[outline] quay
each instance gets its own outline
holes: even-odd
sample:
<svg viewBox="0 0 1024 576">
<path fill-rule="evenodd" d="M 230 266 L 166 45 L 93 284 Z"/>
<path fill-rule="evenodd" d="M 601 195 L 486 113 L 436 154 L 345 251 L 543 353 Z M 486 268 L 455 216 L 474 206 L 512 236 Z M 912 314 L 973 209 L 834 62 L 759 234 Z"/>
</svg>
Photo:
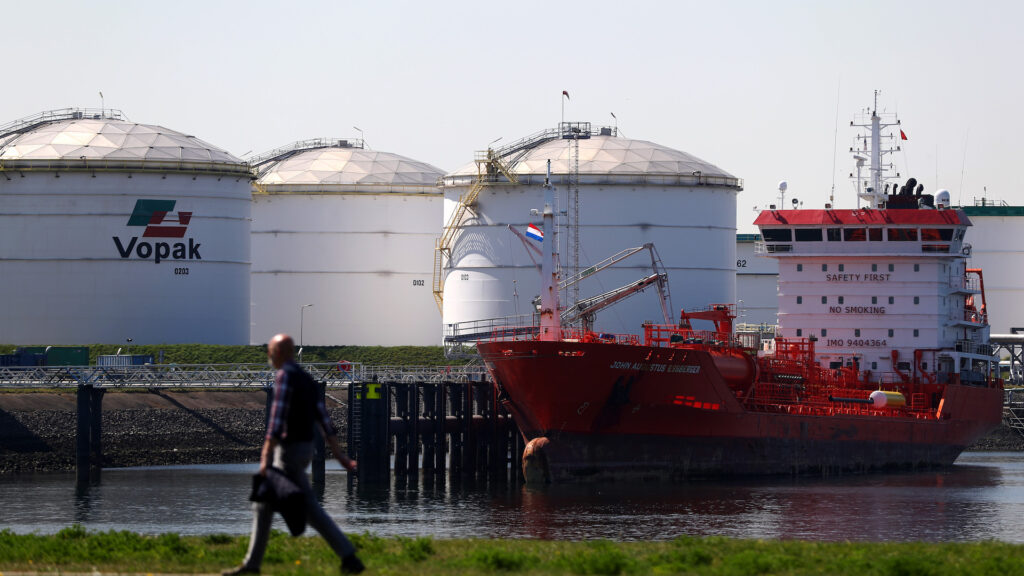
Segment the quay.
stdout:
<svg viewBox="0 0 1024 576">
<path fill-rule="evenodd" d="M 349 453 L 361 463 L 357 481 L 364 484 L 389 483 L 392 473 L 399 479 L 415 478 L 421 471 L 431 479 L 448 474 L 458 478 L 498 479 L 513 480 L 518 479 L 523 442 L 513 422 L 496 397 L 483 366 L 389 366 L 344 362 L 303 364 L 321 386 L 321 394 L 348 406 L 347 429 L 341 432 L 347 440 Z M 269 412 L 274 371 L 265 364 L 218 364 L 172 365 L 98 366 L 0 367 L 0 390 L 71 389 L 76 390 L 76 415 L 75 454 L 78 479 L 84 482 L 98 474 L 102 461 L 102 408 L 104 394 L 110 390 L 260 390 L 266 392 L 265 418 Z M 313 482 L 323 482 L 326 453 L 321 440 L 313 465 Z"/>
</svg>

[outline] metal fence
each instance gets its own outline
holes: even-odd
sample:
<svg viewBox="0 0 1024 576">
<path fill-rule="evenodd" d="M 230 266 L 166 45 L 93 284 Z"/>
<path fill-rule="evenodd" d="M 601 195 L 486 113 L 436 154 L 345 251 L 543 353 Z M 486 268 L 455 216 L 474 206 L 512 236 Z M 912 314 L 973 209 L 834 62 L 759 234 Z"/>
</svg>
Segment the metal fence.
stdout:
<svg viewBox="0 0 1024 576">
<path fill-rule="evenodd" d="M 69 366 L 0 367 L 0 388 L 72 388 L 81 385 L 115 388 L 139 387 L 146 388 L 265 388 L 272 385 L 275 371 L 266 364 L 151 364 L 140 366 Z M 302 365 L 316 380 L 324 382 L 329 387 L 345 387 L 354 381 L 426 382 L 479 380 L 486 373 L 482 366 L 387 366 L 343 362 L 339 363 L 310 363 Z"/>
</svg>

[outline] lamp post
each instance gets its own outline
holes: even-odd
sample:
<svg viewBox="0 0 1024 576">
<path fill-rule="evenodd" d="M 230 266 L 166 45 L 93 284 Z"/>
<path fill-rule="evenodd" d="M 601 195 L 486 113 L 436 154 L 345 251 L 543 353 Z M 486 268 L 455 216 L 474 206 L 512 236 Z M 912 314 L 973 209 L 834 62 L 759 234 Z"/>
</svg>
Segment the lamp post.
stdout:
<svg viewBox="0 0 1024 576">
<path fill-rule="evenodd" d="M 127 349 L 127 355 L 131 356 L 130 355 L 130 347 L 133 340 L 132 338 L 128 337 L 127 339 L 126 337 Z"/>
<path fill-rule="evenodd" d="M 307 307 L 311 307 L 314 305 L 311 303 L 309 304 L 305 304 L 300 307 L 300 341 L 299 360 L 300 364 L 302 362 L 301 355 L 303 346 L 304 338 L 304 311 Z"/>
</svg>

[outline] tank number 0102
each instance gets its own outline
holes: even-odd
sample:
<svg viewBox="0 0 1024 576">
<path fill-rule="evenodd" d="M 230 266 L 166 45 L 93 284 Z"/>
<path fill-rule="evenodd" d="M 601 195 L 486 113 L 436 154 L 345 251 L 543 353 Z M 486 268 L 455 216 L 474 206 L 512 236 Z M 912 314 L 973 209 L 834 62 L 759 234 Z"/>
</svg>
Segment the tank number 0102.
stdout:
<svg viewBox="0 0 1024 576">
<path fill-rule="evenodd" d="M 174 268 L 174 274 L 177 275 L 188 275 L 189 273 L 189 268 L 187 267 L 181 267 L 177 268 Z"/>
<path fill-rule="evenodd" d="M 423 280 L 417 280 L 415 279 L 411 282 L 413 282 L 413 286 L 423 286 L 425 285 L 425 281 Z"/>
<path fill-rule="evenodd" d="M 736 261 L 736 264 L 739 269 L 740 268 L 747 267 L 747 260 L 743 259 L 740 259 Z"/>
</svg>

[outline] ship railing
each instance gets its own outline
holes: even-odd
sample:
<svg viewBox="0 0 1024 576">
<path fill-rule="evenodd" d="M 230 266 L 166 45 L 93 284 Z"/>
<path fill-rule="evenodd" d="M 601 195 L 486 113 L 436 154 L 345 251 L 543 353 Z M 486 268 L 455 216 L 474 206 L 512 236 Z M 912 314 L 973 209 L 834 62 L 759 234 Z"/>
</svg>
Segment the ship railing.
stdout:
<svg viewBox="0 0 1024 576">
<path fill-rule="evenodd" d="M 957 352 L 987 356 L 992 356 L 994 353 L 993 345 L 981 343 L 969 340 L 957 340 L 956 343 L 955 348 Z"/>
<path fill-rule="evenodd" d="M 728 346 L 740 346 L 742 342 L 730 334 L 712 331 L 685 329 L 675 325 L 664 325 L 644 324 L 644 345 L 657 347 L 687 345 Z"/>
<path fill-rule="evenodd" d="M 975 275 L 950 274 L 949 283 L 950 288 L 959 291 L 964 291 L 972 293 L 980 293 L 980 279 Z"/>
<path fill-rule="evenodd" d="M 535 314 L 502 317 L 446 324 L 444 328 L 444 340 L 446 344 L 479 342 L 497 339 L 506 340 L 512 337 L 526 337 L 537 336 L 539 322 Z"/>
<path fill-rule="evenodd" d="M 970 307 L 964 307 L 966 308 L 954 310 L 950 313 L 949 320 L 960 321 L 976 324 L 983 325 L 988 323 L 987 313 L 978 310 Z"/>
</svg>

